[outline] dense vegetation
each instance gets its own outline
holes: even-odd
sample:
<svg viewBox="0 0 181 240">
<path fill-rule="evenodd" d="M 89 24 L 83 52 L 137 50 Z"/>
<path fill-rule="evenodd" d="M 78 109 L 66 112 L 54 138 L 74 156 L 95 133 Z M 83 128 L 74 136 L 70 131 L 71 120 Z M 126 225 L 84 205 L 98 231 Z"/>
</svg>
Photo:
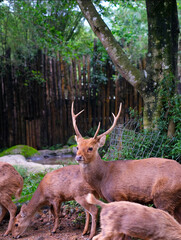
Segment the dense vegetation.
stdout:
<svg viewBox="0 0 181 240">
<path fill-rule="evenodd" d="M 15 168 L 20 174 L 23 178 L 24 182 L 23 192 L 22 190 L 21 198 L 17 201 L 16 202 L 21 204 L 28 201 L 32 198 L 32 196 L 36 190 L 40 182 L 43 178 L 45 176 L 46 172 L 32 173 L 28 173 L 26 168 L 24 168 L 20 166 L 14 166 Z"/>
</svg>

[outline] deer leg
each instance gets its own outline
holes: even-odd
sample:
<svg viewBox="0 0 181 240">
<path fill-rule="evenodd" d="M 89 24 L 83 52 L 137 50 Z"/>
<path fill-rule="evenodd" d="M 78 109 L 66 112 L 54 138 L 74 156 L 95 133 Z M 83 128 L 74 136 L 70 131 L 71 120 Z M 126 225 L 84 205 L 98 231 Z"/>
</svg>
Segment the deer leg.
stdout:
<svg viewBox="0 0 181 240">
<path fill-rule="evenodd" d="M 88 239 L 92 239 L 92 238 L 95 234 L 96 233 L 96 229 L 97 217 L 98 211 L 97 207 L 86 202 L 85 197 L 77 197 L 75 200 L 91 214 L 92 220 L 91 229 L 90 234 Z M 84 229 L 87 232 L 88 229 L 87 228 L 89 223 L 88 220 L 90 219 L 86 218 L 86 223 Z M 83 233 L 85 234 L 84 230 Z"/>
<path fill-rule="evenodd" d="M 92 205 L 91 205 L 88 210 L 90 212 L 92 219 L 91 229 L 89 237 L 89 239 L 93 239 L 91 238 L 95 235 L 96 231 L 97 218 L 98 210 L 96 206 Z"/>
<path fill-rule="evenodd" d="M 97 235 L 92 238 L 92 240 L 98 240 L 102 237 L 102 233 L 101 233 Z"/>
<path fill-rule="evenodd" d="M 55 233 L 58 227 L 59 223 L 59 216 L 60 206 L 61 204 L 60 199 L 54 199 L 54 201 L 52 203 L 53 209 L 52 207 L 51 211 L 54 217 L 54 226 L 52 232 L 53 233 Z"/>
<path fill-rule="evenodd" d="M 6 236 L 11 232 L 14 221 L 15 216 L 16 214 L 17 208 L 16 206 L 12 201 L 10 196 L 6 196 L 6 198 L 2 201 L 1 199 L 1 203 L 5 209 L 6 208 L 9 212 L 10 216 L 10 218 L 7 230 L 6 231 L 4 234 L 4 236 Z"/>
<path fill-rule="evenodd" d="M 82 235 L 85 235 L 88 231 L 89 223 L 90 219 L 90 215 L 88 211 L 86 210 L 85 209 L 86 219 L 86 220 L 84 228 Z"/>
<path fill-rule="evenodd" d="M 3 219 L 7 211 L 7 209 L 2 205 L 0 205 L 1 211 L 0 220 L 0 224 Z"/>
<path fill-rule="evenodd" d="M 103 228 L 103 229 L 100 234 L 96 235 L 92 240 L 125 240 L 125 235 L 122 233 L 113 233 L 112 231 L 108 231 L 107 233 L 106 229 Z M 129 239 L 131 239 L 130 237 Z"/>
<path fill-rule="evenodd" d="M 102 236 L 97 239 L 99 240 L 113 240 L 113 237 L 111 236 L 106 236 L 104 237 Z"/>
</svg>

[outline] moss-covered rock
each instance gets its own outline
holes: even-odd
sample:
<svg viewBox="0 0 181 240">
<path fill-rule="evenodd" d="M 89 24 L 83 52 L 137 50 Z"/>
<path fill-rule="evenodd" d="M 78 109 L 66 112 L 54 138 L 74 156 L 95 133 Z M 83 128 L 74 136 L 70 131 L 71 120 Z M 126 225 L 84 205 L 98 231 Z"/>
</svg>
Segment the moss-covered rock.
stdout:
<svg viewBox="0 0 181 240">
<path fill-rule="evenodd" d="M 26 158 L 33 156 L 34 154 L 38 154 L 38 151 L 35 149 L 29 146 L 25 145 L 16 145 L 14 146 L 13 146 L 7 149 L 0 153 L 0 157 L 7 155 L 13 155 L 18 154 L 22 155 Z"/>
</svg>

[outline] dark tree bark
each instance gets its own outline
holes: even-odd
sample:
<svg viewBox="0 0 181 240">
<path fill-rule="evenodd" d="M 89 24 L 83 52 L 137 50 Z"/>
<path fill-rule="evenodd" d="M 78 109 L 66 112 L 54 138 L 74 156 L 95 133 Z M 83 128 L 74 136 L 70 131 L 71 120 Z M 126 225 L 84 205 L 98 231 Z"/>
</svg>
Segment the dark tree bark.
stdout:
<svg viewBox="0 0 181 240">
<path fill-rule="evenodd" d="M 144 104 L 145 112 L 148 116 L 149 121 L 153 120 L 153 113 L 155 113 L 155 118 L 159 117 L 159 112 L 163 106 L 160 105 L 159 98 L 158 89 L 163 78 L 167 78 L 167 81 L 173 81 L 173 85 L 178 77 L 178 69 L 177 65 L 178 53 L 178 48 L 179 26 L 177 8 L 176 0 L 162 0 L 156 1 L 146 0 L 147 13 L 148 25 L 148 43 L 147 66 L 146 70 L 148 77 L 146 78 L 143 86 L 145 90 L 144 95 Z M 173 95 L 175 90 L 176 84 L 173 90 Z M 173 78 L 168 76 L 173 75 Z"/>
<path fill-rule="evenodd" d="M 146 71 L 141 72 L 131 64 L 121 47 L 114 37 L 107 25 L 106 25 L 90 0 L 76 0 L 79 6 L 94 32 L 100 40 L 105 48 L 120 74 L 140 92 L 144 100 L 144 127 L 147 128 L 153 126 L 153 122 L 159 117 L 159 111 L 160 107 L 158 90 L 160 81 L 167 75 L 171 73 L 174 75 L 174 81 L 177 77 L 177 64 L 178 42 L 179 29 L 177 9 L 176 0 L 159 0 L 155 1 L 151 0 L 146 0 L 148 21 L 148 43 L 147 66 Z"/>
</svg>

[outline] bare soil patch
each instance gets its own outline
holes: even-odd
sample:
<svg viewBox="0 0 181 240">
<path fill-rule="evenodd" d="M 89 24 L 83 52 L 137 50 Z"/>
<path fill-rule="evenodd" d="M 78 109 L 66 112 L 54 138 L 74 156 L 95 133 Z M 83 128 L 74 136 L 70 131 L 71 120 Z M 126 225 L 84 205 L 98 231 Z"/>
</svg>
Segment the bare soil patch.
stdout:
<svg viewBox="0 0 181 240">
<path fill-rule="evenodd" d="M 60 217 L 60 223 L 59 228 L 58 228 L 56 233 L 52 234 L 51 231 L 53 228 L 53 222 L 54 224 L 53 217 L 49 214 L 49 210 L 48 208 L 44 209 L 42 209 L 37 213 L 35 215 L 33 219 L 32 220 L 31 225 L 27 228 L 25 232 L 20 239 L 23 240 L 55 240 L 59 239 L 66 240 L 84 240 L 88 238 L 88 235 L 82 236 L 82 234 L 84 226 L 85 215 L 84 211 L 81 207 L 71 208 L 69 206 L 65 205 L 64 205 L 62 209 L 61 207 L 62 213 Z M 2 222 L 0 225 L 0 240 L 11 240 L 13 239 L 12 235 L 5 237 L 3 235 L 7 227 L 9 218 L 7 216 Z"/>
</svg>

